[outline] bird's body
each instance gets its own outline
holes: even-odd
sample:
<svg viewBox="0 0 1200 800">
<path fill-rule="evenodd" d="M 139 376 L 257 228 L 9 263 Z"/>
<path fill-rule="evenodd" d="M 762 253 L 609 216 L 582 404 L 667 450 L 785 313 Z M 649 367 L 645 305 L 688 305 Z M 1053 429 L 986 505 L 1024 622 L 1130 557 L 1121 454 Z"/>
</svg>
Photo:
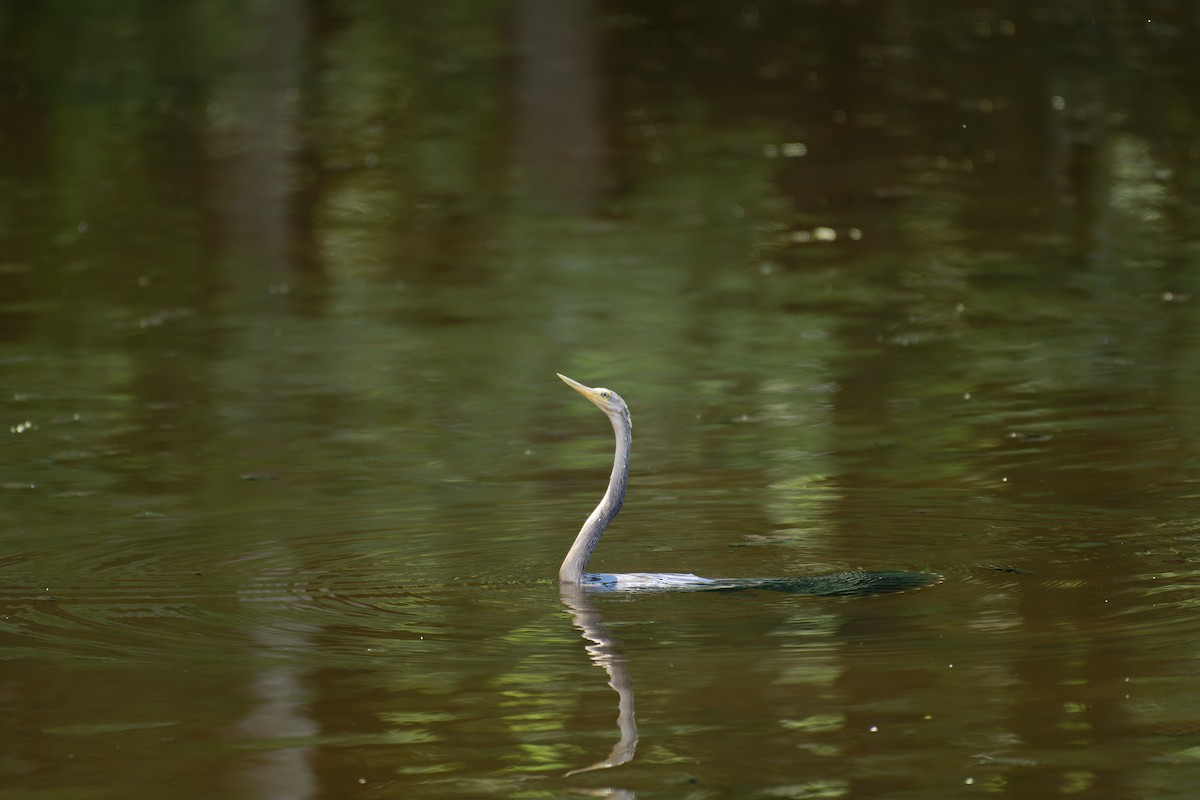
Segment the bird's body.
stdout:
<svg viewBox="0 0 1200 800">
<path fill-rule="evenodd" d="M 612 423 L 616 441 L 613 467 L 606 492 L 581 529 L 560 567 L 559 579 L 562 584 L 580 585 L 591 590 L 623 592 L 652 591 L 728 591 L 756 588 L 795 593 L 829 595 L 861 594 L 894 591 L 928 585 L 940 581 L 940 576 L 919 572 L 898 571 L 882 572 L 849 572 L 818 576 L 790 578 L 707 578 L 688 573 L 626 573 L 608 574 L 586 573 L 586 566 L 604 531 L 620 511 L 626 493 L 632 437 L 631 417 L 626 403 L 617 393 L 605 388 L 591 388 L 558 373 L 561 379 L 603 411 Z"/>
<path fill-rule="evenodd" d="M 713 588 L 718 581 L 688 573 L 585 573 L 581 582 L 587 588 L 603 591 L 627 592 L 634 591 L 694 590 L 704 590 Z"/>
</svg>

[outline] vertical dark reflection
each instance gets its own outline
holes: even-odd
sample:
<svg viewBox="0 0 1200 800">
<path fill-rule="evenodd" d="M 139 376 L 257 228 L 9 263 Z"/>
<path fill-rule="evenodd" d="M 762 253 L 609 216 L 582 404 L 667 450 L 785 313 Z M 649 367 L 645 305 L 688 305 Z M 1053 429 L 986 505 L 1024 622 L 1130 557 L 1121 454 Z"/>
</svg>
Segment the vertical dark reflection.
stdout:
<svg viewBox="0 0 1200 800">
<path fill-rule="evenodd" d="M 221 144 L 228 154 L 223 167 L 225 195 L 220 223 L 225 240 L 236 254 L 250 258 L 258 270 L 277 280 L 286 280 L 294 266 L 289 256 L 294 212 L 290 205 L 295 179 L 293 157 L 301 142 L 296 109 L 307 29 L 303 8 L 287 2 L 274 2 L 264 7 L 259 15 L 260 24 L 243 49 L 243 70 L 238 81 L 232 109 L 214 108 L 213 115 L 231 114 L 228 131 Z"/>
<path fill-rule="evenodd" d="M 603 141 L 599 104 L 601 89 L 597 62 L 592 5 L 588 0 L 525 0 L 516 7 L 515 24 L 518 64 L 516 75 L 517 115 L 517 162 L 534 207 L 583 215 L 594 214 L 601 204 Z"/>
<path fill-rule="evenodd" d="M 302 52 L 298 85 L 298 123 L 301 133 L 294 161 L 295 178 L 289 206 L 291 234 L 289 251 L 294 269 L 312 280 L 324 282 L 327 277 L 321 257 L 318 233 L 320 205 L 330 189 L 330 173 L 323 150 L 328 144 L 321 135 L 322 124 L 330 115 L 325 89 L 325 77 L 330 68 L 329 49 L 334 39 L 346 26 L 347 18 L 334 0 L 310 0 L 304 5 L 307 15 L 308 34 Z"/>
<path fill-rule="evenodd" d="M 58 276 L 37 267 L 45 257 L 45 246 L 37 223 L 38 205 L 30 201 L 35 193 L 29 188 L 38 185 L 54 160 L 53 143 L 48 134 L 56 110 L 45 88 L 55 77 L 33 57 L 37 35 L 53 26 L 54 20 L 37 4 L 12 3 L 4 9 L 6 24 L 0 25 L 0 188 L 0 233 L 3 237 L 5 270 L 0 274 L 0 300 L 11 303 L 26 300 L 50 291 Z M 37 320 L 33 315 L 0 313 L 0 342 L 21 341 L 30 336 Z M 59 40 L 73 41 L 75 32 L 69 29 L 59 32 Z M 68 319 L 60 328 L 70 327 Z"/>
</svg>

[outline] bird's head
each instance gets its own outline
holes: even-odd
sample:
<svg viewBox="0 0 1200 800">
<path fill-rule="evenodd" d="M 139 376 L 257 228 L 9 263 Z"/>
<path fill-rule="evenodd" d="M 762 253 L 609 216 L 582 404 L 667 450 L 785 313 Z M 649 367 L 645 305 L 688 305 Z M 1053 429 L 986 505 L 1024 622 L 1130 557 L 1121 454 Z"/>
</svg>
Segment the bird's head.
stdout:
<svg viewBox="0 0 1200 800">
<path fill-rule="evenodd" d="M 614 391 L 603 387 L 592 388 L 578 382 L 564 375 L 557 373 L 558 377 L 589 400 L 611 418 L 618 418 L 622 417 L 629 423 L 630 417 L 628 408 L 623 398 Z"/>
</svg>

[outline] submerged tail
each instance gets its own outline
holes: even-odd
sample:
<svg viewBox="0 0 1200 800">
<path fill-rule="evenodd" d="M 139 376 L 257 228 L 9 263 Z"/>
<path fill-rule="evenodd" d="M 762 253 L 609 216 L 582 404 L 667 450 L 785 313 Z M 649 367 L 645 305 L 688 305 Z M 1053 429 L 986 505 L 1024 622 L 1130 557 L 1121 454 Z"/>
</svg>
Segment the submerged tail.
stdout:
<svg viewBox="0 0 1200 800">
<path fill-rule="evenodd" d="M 845 572 L 822 575 L 787 578 L 777 578 L 717 579 L 705 589 L 712 591 L 737 591 L 753 589 L 817 596 L 852 596 L 889 593 L 912 590 L 940 583 L 943 577 L 935 574 L 911 571 L 884 571 L 880 572 Z"/>
</svg>

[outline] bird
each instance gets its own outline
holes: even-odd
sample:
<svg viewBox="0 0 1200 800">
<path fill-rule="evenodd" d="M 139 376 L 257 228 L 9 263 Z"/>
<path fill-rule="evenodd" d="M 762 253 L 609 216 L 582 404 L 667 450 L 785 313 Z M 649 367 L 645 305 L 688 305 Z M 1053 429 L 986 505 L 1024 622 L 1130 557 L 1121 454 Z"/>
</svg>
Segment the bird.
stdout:
<svg viewBox="0 0 1200 800">
<path fill-rule="evenodd" d="M 632 422 L 628 404 L 616 391 L 602 387 L 590 387 L 560 373 L 556 373 L 559 378 L 601 410 L 611 422 L 615 436 L 614 462 L 605 494 L 586 520 L 560 566 L 558 577 L 562 585 L 579 585 L 588 589 L 621 592 L 662 591 L 729 591 L 757 589 L 812 595 L 837 596 L 883 593 L 923 587 L 942 581 L 941 575 L 915 571 L 843 572 L 811 576 L 772 578 L 708 578 L 689 573 L 590 573 L 586 571 L 588 562 L 602 535 L 621 510 L 626 495 L 632 440 Z"/>
</svg>

